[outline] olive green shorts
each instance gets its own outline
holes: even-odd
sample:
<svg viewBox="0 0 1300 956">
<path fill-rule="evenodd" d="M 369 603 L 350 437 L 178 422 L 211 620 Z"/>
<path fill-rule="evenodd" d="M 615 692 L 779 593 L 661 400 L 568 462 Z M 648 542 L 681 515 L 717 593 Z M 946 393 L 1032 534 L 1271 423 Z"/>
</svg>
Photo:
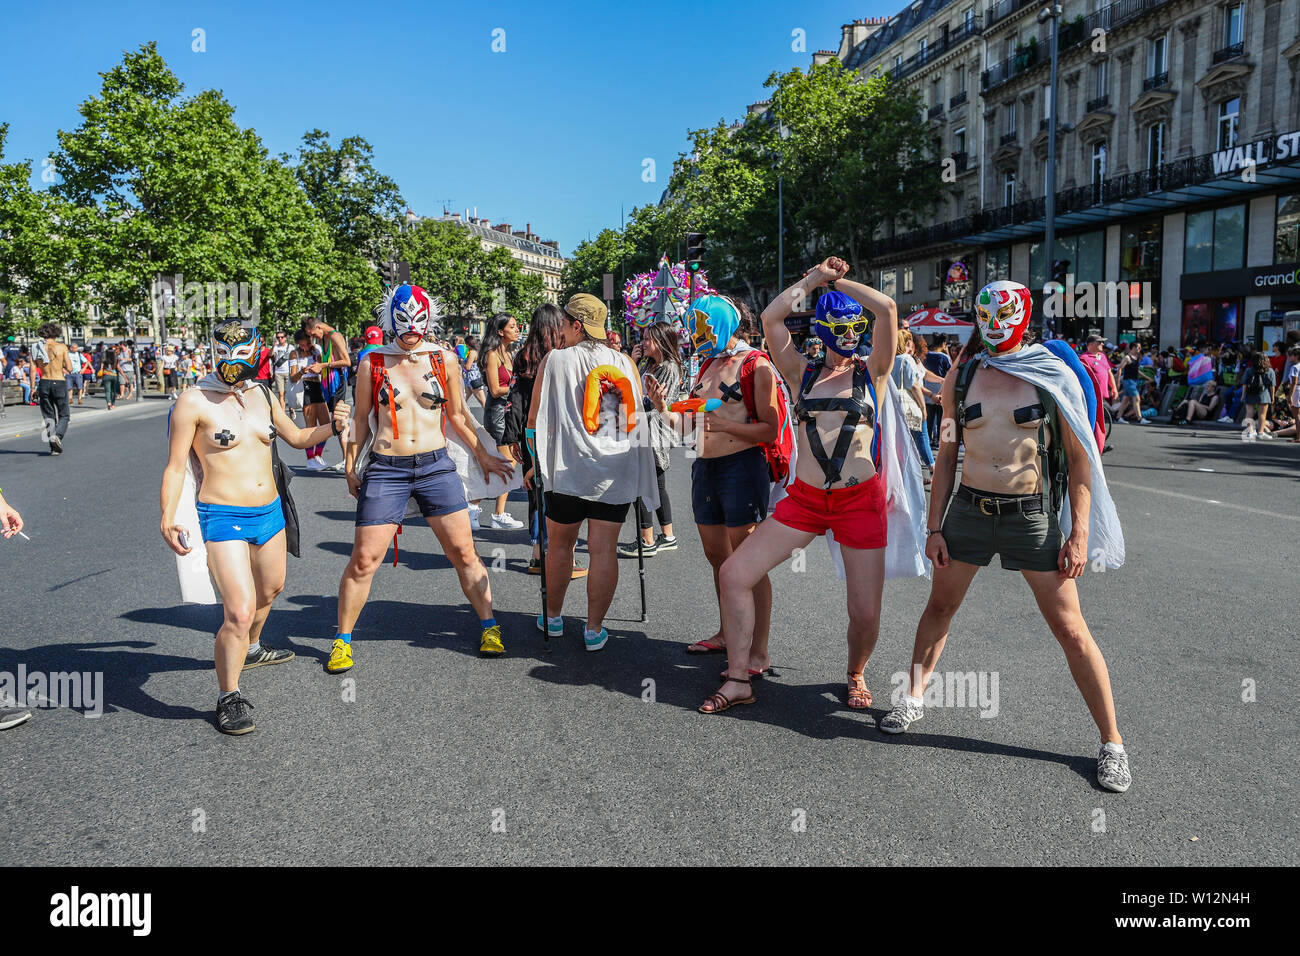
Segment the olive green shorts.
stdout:
<svg viewBox="0 0 1300 956">
<path fill-rule="evenodd" d="M 942 531 L 951 559 L 979 566 L 988 566 L 995 554 L 999 555 L 1002 568 L 1008 570 L 1057 571 L 1063 537 L 1056 514 L 1011 512 L 991 515 L 983 513 L 980 507 L 955 495 L 950 501 L 942 526 Z"/>
</svg>

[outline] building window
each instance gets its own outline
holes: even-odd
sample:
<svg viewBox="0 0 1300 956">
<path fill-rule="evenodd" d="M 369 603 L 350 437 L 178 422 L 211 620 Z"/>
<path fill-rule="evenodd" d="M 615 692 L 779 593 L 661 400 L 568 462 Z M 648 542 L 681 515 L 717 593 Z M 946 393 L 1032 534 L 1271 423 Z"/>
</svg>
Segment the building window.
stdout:
<svg viewBox="0 0 1300 956">
<path fill-rule="evenodd" d="M 1166 124 L 1161 122 L 1152 125 L 1148 130 L 1147 145 L 1147 170 L 1156 172 L 1163 163 Z"/>
<path fill-rule="evenodd" d="M 1098 97 L 1103 97 L 1107 95 L 1109 90 L 1108 69 L 1108 60 L 1104 60 L 1094 65 L 1094 95 Z"/>
<path fill-rule="evenodd" d="M 1125 223 L 1121 231 L 1120 280 L 1128 284 L 1128 298 L 1120 304 L 1118 331 L 1119 341 L 1132 341 L 1153 342 L 1159 340 L 1159 314 L 1161 283 L 1162 220 L 1158 218 L 1146 221 Z"/>
<path fill-rule="evenodd" d="M 1167 53 L 1168 42 L 1167 34 L 1149 41 L 1148 50 L 1147 77 L 1155 77 L 1167 72 L 1168 68 Z"/>
<path fill-rule="evenodd" d="M 1228 6 L 1223 10 L 1224 38 L 1224 47 L 1230 47 L 1243 42 L 1244 3 L 1237 3 Z"/>
<path fill-rule="evenodd" d="M 941 78 L 936 77 L 932 84 L 932 94 L 931 105 L 934 107 L 942 107 L 943 103 L 943 91 Z"/>
<path fill-rule="evenodd" d="M 1004 174 L 1004 205 L 1009 206 L 1014 204 L 1015 200 L 1015 190 L 1016 180 L 1015 173 L 1009 171 Z"/>
<path fill-rule="evenodd" d="M 966 131 L 965 127 L 959 127 L 953 133 L 954 152 L 963 156 L 966 152 Z"/>
<path fill-rule="evenodd" d="M 897 269 L 882 269 L 880 273 L 880 291 L 885 295 L 891 298 L 896 297 L 897 273 Z"/>
<path fill-rule="evenodd" d="M 957 87 L 956 91 L 958 94 L 966 92 L 967 86 L 966 71 L 964 68 L 960 68 L 956 71 L 955 76 Z"/>
<path fill-rule="evenodd" d="M 1107 159 L 1107 145 L 1104 141 L 1094 145 L 1092 150 L 1091 177 L 1092 184 L 1099 184 L 1105 179 Z"/>
<path fill-rule="evenodd" d="M 1014 100 L 1005 105 L 1004 111 L 1006 119 L 1005 133 L 1009 134 L 1013 134 L 1017 132 L 1016 119 L 1016 104 Z"/>
<path fill-rule="evenodd" d="M 963 24 L 964 32 L 970 33 L 973 28 L 973 20 L 974 16 L 973 7 L 967 7 L 963 12 Z"/>
<path fill-rule="evenodd" d="M 903 268 L 902 286 L 903 284 L 902 293 L 907 294 L 912 293 L 914 282 L 913 267 L 909 265 Z"/>
<path fill-rule="evenodd" d="M 1234 148 L 1238 142 L 1240 98 L 1232 98 L 1219 104 L 1218 135 L 1218 150 Z"/>
<path fill-rule="evenodd" d="M 894 59 L 893 63 L 894 69 L 898 69 L 901 65 L 901 59 L 902 61 L 901 53 L 897 53 L 894 55 Z"/>
<path fill-rule="evenodd" d="M 1289 263 L 1300 261 L 1300 193 L 1278 198 L 1277 210 L 1275 252 L 1274 263 Z"/>
<path fill-rule="evenodd" d="M 986 283 L 1001 280 L 1006 280 L 1010 278 L 1010 265 L 1011 251 L 1009 246 L 1004 248 L 991 250 L 986 254 Z"/>
</svg>

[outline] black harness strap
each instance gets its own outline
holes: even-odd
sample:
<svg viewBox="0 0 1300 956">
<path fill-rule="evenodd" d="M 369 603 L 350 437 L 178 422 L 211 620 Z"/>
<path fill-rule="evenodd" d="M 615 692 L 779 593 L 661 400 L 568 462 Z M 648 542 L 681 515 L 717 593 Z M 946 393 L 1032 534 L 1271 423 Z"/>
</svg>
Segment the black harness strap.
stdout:
<svg viewBox="0 0 1300 956">
<path fill-rule="evenodd" d="M 857 428 L 864 421 L 875 430 L 875 408 L 866 402 L 866 363 L 855 362 L 853 381 L 852 397 L 809 399 L 808 395 L 823 366 L 820 362 L 810 364 L 804 374 L 796 412 L 799 419 L 804 422 L 809 448 L 824 473 L 826 489 L 840 480 L 843 466 Z M 843 412 L 845 415 L 832 453 L 828 457 L 816 427 L 815 416 L 821 412 Z"/>
</svg>

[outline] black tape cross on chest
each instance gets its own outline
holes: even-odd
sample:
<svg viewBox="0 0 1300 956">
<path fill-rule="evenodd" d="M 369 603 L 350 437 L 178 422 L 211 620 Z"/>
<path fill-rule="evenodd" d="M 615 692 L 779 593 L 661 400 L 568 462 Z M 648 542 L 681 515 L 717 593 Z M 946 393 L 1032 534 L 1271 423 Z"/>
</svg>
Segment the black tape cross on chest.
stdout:
<svg viewBox="0 0 1300 956">
<path fill-rule="evenodd" d="M 729 384 L 719 382 L 720 396 L 720 400 L 723 402 L 735 401 L 733 402 L 743 402 L 743 394 L 739 381 Z"/>
</svg>

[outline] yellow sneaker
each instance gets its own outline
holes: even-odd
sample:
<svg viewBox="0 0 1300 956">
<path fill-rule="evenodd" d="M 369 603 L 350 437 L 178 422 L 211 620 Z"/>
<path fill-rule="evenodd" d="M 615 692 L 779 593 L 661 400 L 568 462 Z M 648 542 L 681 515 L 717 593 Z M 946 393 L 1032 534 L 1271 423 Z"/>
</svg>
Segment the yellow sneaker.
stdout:
<svg viewBox="0 0 1300 956">
<path fill-rule="evenodd" d="M 494 625 L 483 630 L 479 653 L 483 656 L 499 656 L 504 655 L 505 649 L 501 639 L 500 625 Z"/>
<path fill-rule="evenodd" d="M 353 655 L 351 645 L 340 638 L 334 641 L 329 659 L 326 665 L 326 670 L 331 673 L 339 673 L 349 670 L 354 666 Z"/>
</svg>

